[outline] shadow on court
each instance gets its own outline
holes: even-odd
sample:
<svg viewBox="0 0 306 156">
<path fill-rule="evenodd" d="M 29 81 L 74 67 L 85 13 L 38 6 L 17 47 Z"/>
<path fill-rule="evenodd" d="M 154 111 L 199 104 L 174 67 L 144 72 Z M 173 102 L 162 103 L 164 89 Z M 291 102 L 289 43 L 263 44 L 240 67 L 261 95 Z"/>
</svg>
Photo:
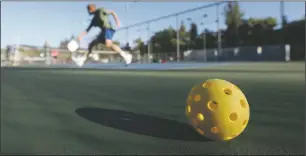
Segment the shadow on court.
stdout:
<svg viewBox="0 0 306 156">
<path fill-rule="evenodd" d="M 88 120 L 101 125 L 114 128 L 125 131 L 138 134 L 166 139 L 178 140 L 185 141 L 212 141 L 199 135 L 190 125 L 182 123 L 172 120 L 164 119 L 156 117 L 139 114 L 135 114 L 135 113 L 117 110 L 106 109 L 100 108 L 76 108 L 76 113 L 82 117 Z"/>
</svg>

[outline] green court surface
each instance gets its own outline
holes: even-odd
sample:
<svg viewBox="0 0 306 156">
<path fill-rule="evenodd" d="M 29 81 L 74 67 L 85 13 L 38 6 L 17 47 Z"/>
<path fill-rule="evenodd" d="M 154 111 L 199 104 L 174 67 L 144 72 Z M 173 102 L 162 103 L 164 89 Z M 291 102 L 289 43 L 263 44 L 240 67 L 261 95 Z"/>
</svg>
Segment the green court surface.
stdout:
<svg viewBox="0 0 306 156">
<path fill-rule="evenodd" d="M 304 62 L 299 63 L 243 63 L 226 66 L 212 67 L 194 70 L 164 71 L 138 71 L 63 69 L 5 68 L 1 69 L 1 154 L 183 154 L 224 154 L 247 155 L 262 154 L 287 155 L 304 154 L 304 127 L 305 79 Z M 250 121 L 245 131 L 232 141 L 224 142 L 210 141 L 198 135 L 190 126 L 185 115 L 185 102 L 189 91 L 194 84 L 204 81 L 210 78 L 218 78 L 227 80 L 239 86 L 248 99 L 251 111 Z"/>
</svg>

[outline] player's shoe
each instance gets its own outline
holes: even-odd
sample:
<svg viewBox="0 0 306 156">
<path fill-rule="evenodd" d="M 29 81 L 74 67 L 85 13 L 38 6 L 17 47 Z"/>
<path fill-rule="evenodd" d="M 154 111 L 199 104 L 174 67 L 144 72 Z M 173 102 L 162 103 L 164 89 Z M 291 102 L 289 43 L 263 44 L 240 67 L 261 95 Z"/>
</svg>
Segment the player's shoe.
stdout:
<svg viewBox="0 0 306 156">
<path fill-rule="evenodd" d="M 124 58 L 126 62 L 126 65 L 131 64 L 132 60 L 132 55 L 128 53 L 126 53 L 125 58 Z"/>
</svg>

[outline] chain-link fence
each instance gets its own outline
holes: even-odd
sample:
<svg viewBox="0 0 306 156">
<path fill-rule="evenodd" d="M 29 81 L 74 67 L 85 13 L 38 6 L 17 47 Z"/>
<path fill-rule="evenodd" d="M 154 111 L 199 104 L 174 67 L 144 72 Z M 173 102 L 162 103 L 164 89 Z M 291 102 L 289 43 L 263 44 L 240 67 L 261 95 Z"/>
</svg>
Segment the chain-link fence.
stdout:
<svg viewBox="0 0 306 156">
<path fill-rule="evenodd" d="M 114 40 L 119 42 L 123 48 L 128 44 L 134 57 L 133 62 L 138 63 L 145 63 L 160 62 L 161 60 L 172 61 L 204 62 L 225 61 L 286 61 L 300 59 L 305 57 L 305 28 L 304 8 L 294 13 L 292 10 L 297 10 L 295 2 L 239 2 L 240 12 L 235 12 L 233 8 L 236 2 L 218 2 L 212 3 L 195 8 L 179 12 L 131 25 L 117 30 Z M 52 49 L 47 50 L 43 48 L 37 49 L 30 55 L 26 54 L 23 46 L 19 52 L 17 57 L 10 57 L 10 59 L 14 59 L 18 58 L 24 64 L 42 63 L 51 64 L 63 64 L 72 63 L 71 58 L 72 54 L 66 50 Z M 92 62 L 101 63 L 118 63 L 123 61 L 119 55 L 112 52 L 104 51 L 95 51 L 96 54 L 92 56 Z M 241 19 L 238 23 L 230 25 L 229 19 L 240 15 L 241 12 Z M 46 56 L 53 50 L 60 51 L 58 56 Z M 43 51 L 49 51 L 42 56 Z M 85 51 L 87 49 L 81 49 L 80 52 Z M 228 9 L 232 9 L 231 13 Z M 260 10 L 266 10 L 261 12 Z"/>
<path fill-rule="evenodd" d="M 196 8 L 180 12 L 154 19 L 138 23 L 132 25 L 121 29 L 117 32 L 124 36 L 121 42 L 132 42 L 132 46 L 136 47 L 140 52 L 142 57 L 149 62 L 156 60 L 165 59 L 169 61 L 200 61 L 204 62 L 209 61 L 232 61 L 244 59 L 247 61 L 251 60 L 266 61 L 283 61 L 288 60 L 288 56 L 290 51 L 294 59 L 302 58 L 305 50 L 303 46 L 305 42 L 303 35 L 305 32 L 304 26 L 305 24 L 304 11 L 301 7 L 298 12 L 293 12 L 297 4 L 292 2 L 220 2 L 213 3 Z M 228 20 L 241 15 L 239 23 L 230 24 Z M 239 55 L 247 55 L 239 58 L 234 54 L 233 49 L 240 50 Z M 200 57 L 191 59 L 184 55 L 189 52 L 194 56 Z M 241 12 L 235 12 L 235 3 L 239 4 Z M 263 54 L 258 57 L 257 52 L 258 47 L 262 48 Z M 284 48 L 289 45 L 290 49 L 286 54 Z M 281 51 L 274 52 L 276 46 Z M 261 8 L 262 12 L 252 8 Z M 236 57 L 237 58 L 230 58 L 230 54 Z M 254 51 L 254 55 L 247 50 Z M 195 29 L 196 32 L 191 32 Z"/>
</svg>

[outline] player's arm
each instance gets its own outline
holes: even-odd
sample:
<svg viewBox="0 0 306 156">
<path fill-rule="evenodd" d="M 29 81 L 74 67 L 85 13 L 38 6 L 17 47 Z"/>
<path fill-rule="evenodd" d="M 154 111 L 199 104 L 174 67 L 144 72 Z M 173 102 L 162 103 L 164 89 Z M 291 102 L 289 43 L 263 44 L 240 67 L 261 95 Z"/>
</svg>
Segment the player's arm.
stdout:
<svg viewBox="0 0 306 156">
<path fill-rule="evenodd" d="M 93 26 L 92 21 L 85 31 L 81 33 L 78 37 L 79 42 L 86 34 L 87 36 L 87 34 L 91 29 Z"/>
<path fill-rule="evenodd" d="M 120 27 L 120 21 L 117 15 L 114 11 L 110 10 L 106 10 L 106 13 L 112 15 L 116 23 L 117 27 Z"/>
</svg>

